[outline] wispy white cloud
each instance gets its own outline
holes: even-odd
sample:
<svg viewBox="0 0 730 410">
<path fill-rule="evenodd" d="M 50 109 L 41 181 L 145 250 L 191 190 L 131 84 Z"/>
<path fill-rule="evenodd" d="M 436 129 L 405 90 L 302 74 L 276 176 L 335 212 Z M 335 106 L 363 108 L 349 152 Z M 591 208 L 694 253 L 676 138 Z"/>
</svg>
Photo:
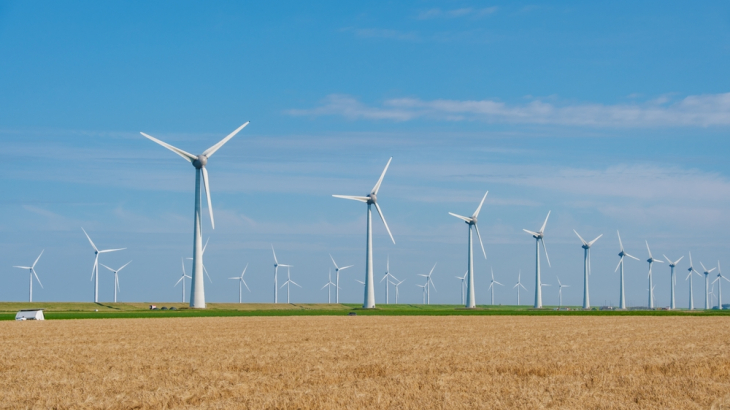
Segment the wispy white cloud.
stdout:
<svg viewBox="0 0 730 410">
<path fill-rule="evenodd" d="M 417 41 L 421 39 L 416 32 L 405 32 L 393 29 L 375 28 L 360 28 L 348 27 L 340 30 L 354 33 L 355 36 L 362 38 L 375 38 L 392 39 L 406 41 Z"/>
<path fill-rule="evenodd" d="M 468 17 L 477 18 L 486 16 L 494 13 L 498 11 L 498 6 L 491 6 L 493 7 L 481 8 L 475 8 L 469 7 L 447 10 L 442 10 L 439 8 L 434 8 L 420 12 L 416 15 L 416 19 L 425 20 L 439 18 L 451 18 Z"/>
<path fill-rule="evenodd" d="M 614 104 L 548 102 L 535 98 L 524 104 L 510 104 L 495 100 L 452 100 L 440 99 L 427 101 L 415 98 L 399 98 L 386 100 L 381 105 L 367 105 L 348 95 L 335 94 L 327 96 L 320 106 L 308 109 L 291 109 L 286 112 L 294 116 L 323 116 L 328 115 L 341 116 L 351 120 L 377 120 L 408 121 L 421 118 L 446 121 L 481 121 L 495 123 L 551 124 L 556 125 L 598 127 L 705 127 L 730 125 L 730 93 L 691 95 L 678 100 L 666 95 L 650 101 Z"/>
</svg>

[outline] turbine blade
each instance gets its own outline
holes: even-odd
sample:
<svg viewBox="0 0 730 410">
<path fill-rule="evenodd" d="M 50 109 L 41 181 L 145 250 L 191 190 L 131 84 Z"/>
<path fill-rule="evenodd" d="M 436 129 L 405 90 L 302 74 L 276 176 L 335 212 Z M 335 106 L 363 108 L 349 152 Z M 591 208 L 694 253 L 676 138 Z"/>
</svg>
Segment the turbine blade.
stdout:
<svg viewBox="0 0 730 410">
<path fill-rule="evenodd" d="M 94 264 L 92 268 L 92 274 L 90 280 L 90 281 L 93 280 L 94 276 L 95 273 L 98 267 L 98 252 L 96 256 L 95 255 L 95 260 Z"/>
<path fill-rule="evenodd" d="M 477 218 L 479 214 L 485 200 L 488 194 L 488 191 L 487 191 L 484 196 L 478 207 L 475 212 L 472 216 L 472 218 Z"/>
<path fill-rule="evenodd" d="M 181 262 L 182 266 L 183 276 L 185 276 L 186 275 L 184 262 L 184 258 L 181 258 Z"/>
<path fill-rule="evenodd" d="M 482 240 L 477 224 L 475 222 L 474 226 L 478 236 L 485 260 L 487 259 L 486 253 L 484 248 Z"/>
<path fill-rule="evenodd" d="M 211 284 L 212 282 L 212 280 L 205 267 L 205 265 L 203 265 L 203 267 L 204 271 L 210 282 Z"/>
<path fill-rule="evenodd" d="M 173 146 L 151 136 L 143 132 L 140 132 L 143 136 L 153 141 L 177 154 L 191 163 L 198 158 L 197 157 L 187 152 Z"/>
<path fill-rule="evenodd" d="M 333 263 L 336 269 L 336 270 L 340 270 L 339 269 L 334 259 L 330 253 L 329 256 L 330 256 Z"/>
<path fill-rule="evenodd" d="M 617 272 L 618 268 L 620 267 L 623 262 L 624 257 L 622 256 L 620 259 L 619 263 L 618 263 L 616 268 L 614 272 Z"/>
<path fill-rule="evenodd" d="M 32 265 L 31 267 L 34 268 L 36 265 L 38 261 L 42 255 L 44 251 L 43 249 L 42 251 L 39 255 L 35 261 Z"/>
<path fill-rule="evenodd" d="M 653 260 L 653 257 L 648 244 L 648 241 L 645 240 L 647 247 L 648 252 L 651 259 L 652 258 Z"/>
<path fill-rule="evenodd" d="M 209 183 L 209 179 L 207 171 L 204 165 L 201 169 L 206 193 L 208 209 L 209 211 L 211 221 L 212 229 L 215 229 L 212 204 L 210 193 Z"/>
<path fill-rule="evenodd" d="M 672 264 L 672 262 L 664 253 L 663 255 L 669 264 Z"/>
<path fill-rule="evenodd" d="M 359 201 L 362 202 L 367 203 L 369 199 L 368 197 L 356 196 L 336 195 L 332 195 L 333 197 L 338 198 L 353 200 Z"/>
<path fill-rule="evenodd" d="M 676 265 L 682 260 L 684 256 L 680 257 L 675 263 L 674 261 L 674 265 Z"/>
<path fill-rule="evenodd" d="M 107 253 L 117 251 L 124 250 L 127 248 L 119 248 L 117 249 L 113 249 L 97 251 L 101 254 L 102 253 Z"/>
<path fill-rule="evenodd" d="M 243 279 L 243 278 L 247 269 L 248 265 L 248 262 L 244 269 L 240 278 L 241 278 L 242 281 Z"/>
<path fill-rule="evenodd" d="M 546 226 L 546 224 L 550 215 L 551 211 L 549 211 L 543 224 L 539 232 L 542 233 L 543 233 Z"/>
<path fill-rule="evenodd" d="M 524 229 L 522 230 L 528 233 L 533 236 L 538 236 L 540 235 L 536 232 L 530 231 L 526 229 Z"/>
<path fill-rule="evenodd" d="M 603 236 L 603 234 L 600 234 L 599 236 L 594 239 L 594 240 L 589 242 L 588 245 L 588 246 L 592 246 L 599 238 Z"/>
<path fill-rule="evenodd" d="M 704 271 L 707 271 L 707 269 L 703 264 L 701 261 L 700 263 Z"/>
<path fill-rule="evenodd" d="M 251 122 L 247 121 L 242 125 L 224 138 L 221 141 L 204 151 L 202 155 L 204 155 L 209 158 L 220 148 Z"/>
<path fill-rule="evenodd" d="M 583 244 L 583 245 L 587 245 L 587 242 L 579 235 L 575 229 L 574 230 L 575 234 L 577 235 Z"/>
<path fill-rule="evenodd" d="M 291 283 L 301 288 L 303 288 L 295 282 L 293 281 L 291 281 Z"/>
<path fill-rule="evenodd" d="M 527 290 L 524 286 L 523 284 L 522 286 L 521 282 L 519 285 L 525 290 Z"/>
<path fill-rule="evenodd" d="M 12 266 L 15 268 L 27 269 L 27 270 L 31 269 L 31 267 L 21 266 Z"/>
<path fill-rule="evenodd" d="M 621 240 L 619 231 L 617 230 L 618 239 L 619 241 L 621 250 L 623 251 L 623 245 Z"/>
<path fill-rule="evenodd" d="M 544 240 L 545 239 L 540 239 L 543 245 L 543 247 L 546 257 L 549 267 L 551 267 L 548 254 Z"/>
<path fill-rule="evenodd" d="M 499 282 L 495 281 L 493 282 L 498 285 L 505 286 Z"/>
<path fill-rule="evenodd" d="M 99 265 L 103 266 L 104 267 L 109 270 L 109 271 L 114 272 L 114 270 L 105 265 L 100 263 Z"/>
<path fill-rule="evenodd" d="M 379 190 L 387 170 L 392 160 L 392 157 L 390 157 L 379 179 L 375 185 L 371 192 L 371 194 L 377 194 Z"/>
<path fill-rule="evenodd" d="M 691 252 L 689 252 L 690 267 L 694 266 L 693 265 L 692 261 Z"/>
<path fill-rule="evenodd" d="M 634 259 L 638 261 L 639 259 L 640 261 L 640 259 L 624 252 L 624 255 Z"/>
<path fill-rule="evenodd" d="M 473 220 L 470 218 L 466 217 L 456 214 L 449 212 L 449 214 L 462 220 L 466 222 L 470 222 Z"/>
<path fill-rule="evenodd" d="M 93 249 L 98 252 L 98 250 L 97 248 L 89 236 L 86 232 L 83 227 L 81 229 L 85 234 L 87 238 L 92 246 Z"/>
<path fill-rule="evenodd" d="M 277 266 L 278 264 L 278 263 L 274 249 L 273 244 L 271 245 L 272 249 L 272 252 L 274 257 L 275 263 Z"/>
<path fill-rule="evenodd" d="M 355 265 L 349 265 L 341 268 L 339 268 L 339 271 L 341 271 L 345 269 L 353 267 Z"/>
<path fill-rule="evenodd" d="M 395 243 L 395 241 L 389 228 L 387 223 L 385 219 L 382 211 L 378 203 L 376 201 L 374 204 L 388 232 L 393 243 L 394 245 Z"/>
<path fill-rule="evenodd" d="M 117 273 L 123 269 L 133 261 L 130 260 L 129 262 L 121 267 L 117 270 Z"/>
<path fill-rule="evenodd" d="M 203 247 L 202 252 L 204 254 L 207 248 L 207 246 L 210 238 L 211 237 L 207 238 L 206 242 Z M 192 259 L 191 257 L 190 259 Z"/>
<path fill-rule="evenodd" d="M 31 269 L 32 272 L 38 282 L 43 289 L 43 286 L 37 274 L 34 269 Z"/>
<path fill-rule="evenodd" d="M 324 285 L 320 290 L 324 290 L 326 287 L 330 286 L 330 284 L 328 283 Z"/>
</svg>

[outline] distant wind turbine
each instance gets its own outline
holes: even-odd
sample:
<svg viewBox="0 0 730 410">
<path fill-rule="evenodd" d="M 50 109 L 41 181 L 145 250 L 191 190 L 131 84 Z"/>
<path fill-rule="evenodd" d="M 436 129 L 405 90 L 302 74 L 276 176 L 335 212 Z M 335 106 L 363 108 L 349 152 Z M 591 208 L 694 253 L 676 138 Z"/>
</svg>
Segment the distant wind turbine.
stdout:
<svg viewBox="0 0 730 410">
<path fill-rule="evenodd" d="M 620 298 L 619 309 L 626 309 L 625 291 L 625 287 L 624 285 L 625 281 L 624 270 L 624 257 L 628 257 L 634 259 L 638 261 L 639 259 L 625 252 L 623 245 L 621 240 L 619 231 L 617 229 L 617 233 L 620 246 L 620 254 L 619 252 L 620 259 L 619 263 L 616 268 L 615 271 L 621 268 L 620 277 Z"/>
<path fill-rule="evenodd" d="M 449 212 L 449 214 L 462 220 L 468 225 L 468 245 L 467 276 L 467 284 L 466 301 L 465 308 L 474 308 L 476 305 L 475 297 L 474 280 L 473 255 L 472 236 L 472 226 L 478 235 L 478 236 L 483 254 L 486 260 L 486 253 L 484 249 L 482 239 L 479 232 L 477 222 L 480 211 L 488 193 L 488 190 L 484 196 L 478 207 L 471 217 L 467 217 Z"/>
<path fill-rule="evenodd" d="M 587 242 L 574 230 L 575 233 L 578 237 L 582 243 L 582 247 L 584 250 L 584 288 L 583 309 L 590 309 L 589 290 L 589 276 L 591 272 L 590 253 L 590 249 L 593 244 L 602 236 L 602 234 L 595 238 L 593 241 Z"/>
<path fill-rule="evenodd" d="M 518 281 L 516 285 L 512 288 L 517 288 L 517 304 L 519 307 L 520 303 L 520 287 L 525 290 L 527 290 L 521 283 L 521 270 L 518 275 Z"/>
<path fill-rule="evenodd" d="M 35 261 L 31 266 L 14 266 L 15 268 L 26 269 L 29 271 L 29 302 L 32 302 L 33 278 L 34 276 L 42 288 L 44 288 L 34 268 L 42 255 L 44 251 L 43 249 Z"/>
<path fill-rule="evenodd" d="M 673 262 L 665 255 L 663 255 L 667 261 L 671 269 L 670 274 L 670 309 L 676 309 L 675 302 L 675 291 L 676 279 L 674 269 L 677 264 L 683 259 L 683 256 L 677 260 Z"/>
<path fill-rule="evenodd" d="M 204 286 L 203 269 L 202 235 L 201 208 L 201 174 L 207 197 L 207 202 L 212 228 L 215 229 L 212 205 L 210 193 L 208 172 L 206 166 L 210 157 L 227 142 L 250 123 L 246 122 L 220 141 L 206 150 L 201 154 L 196 156 L 157 139 L 145 133 L 140 133 L 145 137 L 175 153 L 192 164 L 196 170 L 195 199 L 194 236 L 193 266 L 191 286 L 190 308 L 206 308 Z"/>
<path fill-rule="evenodd" d="M 107 253 L 127 249 L 125 248 L 114 249 L 102 250 L 98 250 L 94 243 L 84 229 L 82 227 L 82 230 L 86 236 L 95 252 L 95 259 L 94 264 L 92 270 L 91 280 L 95 279 L 94 294 L 94 302 L 98 304 L 98 273 L 99 255 L 103 253 Z"/>
<path fill-rule="evenodd" d="M 248 264 L 247 264 L 244 269 L 241 275 L 236 277 L 232 277 L 228 278 L 231 280 L 235 280 L 239 281 L 239 303 L 242 303 L 242 284 L 246 287 L 249 292 L 251 292 L 244 279 L 244 276 L 248 266 Z"/>
<path fill-rule="evenodd" d="M 425 285 L 417 285 L 415 286 L 419 287 L 423 289 L 423 293 L 422 298 L 423 296 L 423 300 L 422 304 L 426 304 L 426 291 L 428 284 L 428 282 L 427 281 Z"/>
<path fill-rule="evenodd" d="M 718 282 L 718 307 L 721 311 L 723 308 L 722 302 L 721 279 L 730 282 L 730 281 L 721 274 L 720 262 L 718 260 L 718 273 L 717 278 L 713 282 Z"/>
<path fill-rule="evenodd" d="M 336 288 L 336 284 L 331 281 L 331 267 L 329 270 L 328 281 L 322 288 L 321 290 L 325 290 L 323 289 L 328 288 L 328 304 L 332 303 L 331 302 L 331 286 L 335 286 Z"/>
<path fill-rule="evenodd" d="M 648 291 L 649 289 L 649 294 L 648 298 L 649 308 L 654 308 L 654 299 L 653 290 L 654 288 L 652 274 L 652 267 L 654 262 L 663 263 L 661 260 L 653 258 L 653 257 L 648 244 L 648 241 L 646 241 L 647 248 L 649 255 L 649 259 L 646 260 L 649 264 L 648 282 L 649 284 Z"/>
<path fill-rule="evenodd" d="M 703 269 L 703 273 L 705 277 L 705 308 L 706 310 L 710 309 L 710 303 L 709 292 L 710 294 L 709 285 L 709 274 L 717 268 L 708 269 L 700 262 Z"/>
<path fill-rule="evenodd" d="M 398 279 L 396 278 L 390 273 L 389 268 L 389 257 L 387 258 L 386 267 L 386 271 L 383 277 L 380 282 L 386 281 L 385 286 L 385 298 L 386 304 L 389 304 L 389 284 L 393 282 L 391 282 L 391 277 L 394 281 L 398 281 Z"/>
<path fill-rule="evenodd" d="M 548 265 L 550 266 L 549 258 L 544 241 L 544 231 L 550 214 L 550 210 L 541 228 L 538 232 L 535 232 L 524 229 L 523 230 L 533 236 L 536 240 L 536 280 L 535 299 L 534 308 L 542 308 L 542 295 L 540 273 L 540 242 L 542 242 Z"/>
<path fill-rule="evenodd" d="M 461 282 L 461 297 L 462 295 L 461 302 L 463 304 L 465 304 L 465 294 L 466 286 L 465 282 L 466 278 L 468 275 L 468 271 L 466 271 L 463 277 L 455 276 L 455 278 L 459 279 Z"/>
<path fill-rule="evenodd" d="M 132 262 L 130 260 L 128 263 L 119 268 L 120 269 L 115 270 L 103 264 L 99 264 L 104 267 L 110 271 L 114 274 L 114 303 L 117 303 L 117 291 L 120 291 L 120 288 L 118 278 L 118 272 L 128 265 L 128 264 Z"/>
<path fill-rule="evenodd" d="M 272 246 L 272 251 L 274 259 L 274 265 L 275 269 L 274 273 L 274 304 L 278 303 L 278 267 L 285 267 L 289 268 L 293 265 L 289 265 L 279 264 L 277 259 L 273 245 Z"/>
<path fill-rule="evenodd" d="M 686 280 L 689 280 L 689 303 L 688 310 L 694 310 L 693 289 L 693 279 L 692 274 L 695 273 L 702 278 L 702 275 L 694 269 L 692 261 L 691 252 L 689 252 L 689 256 L 690 266 L 688 269 L 689 273 Z"/>
<path fill-rule="evenodd" d="M 399 288 L 400 285 L 404 282 L 405 282 L 405 279 L 397 283 L 391 283 L 394 285 L 395 289 L 395 304 L 398 304 Z"/>
<path fill-rule="evenodd" d="M 180 258 L 182 259 L 182 275 L 179 280 L 175 283 L 174 287 L 178 285 L 178 284 L 182 282 L 182 303 L 186 302 L 185 301 L 185 278 L 187 278 L 191 279 L 191 276 L 186 275 L 184 263 L 184 258 Z"/>
<path fill-rule="evenodd" d="M 203 272 L 208 278 L 210 283 L 212 283 L 212 280 L 206 269 L 205 265 L 201 262 Z M 202 249 L 201 254 L 201 258 L 202 258 L 207 248 L 208 243 L 210 238 L 208 238 L 205 244 Z M 192 260 L 194 264 L 194 258 L 185 258 L 188 260 Z"/>
<path fill-rule="evenodd" d="M 372 216 L 371 207 L 374 205 L 381 218 L 388 233 L 393 243 L 396 244 L 390 231 L 381 209 L 377 201 L 377 195 L 386 172 L 392 160 L 392 156 L 385 167 L 379 179 L 371 191 L 367 196 L 355 196 L 333 195 L 333 197 L 353 200 L 366 203 L 367 204 L 366 255 L 366 264 L 364 297 L 363 308 L 375 308 L 375 299 L 373 275 L 372 237 Z"/>
<path fill-rule="evenodd" d="M 287 266 L 287 281 L 280 287 L 282 288 L 287 285 L 287 304 L 291 303 L 290 302 L 290 284 L 293 284 L 301 288 L 301 286 L 299 285 L 290 278 L 290 268 L 291 267 Z"/>
<path fill-rule="evenodd" d="M 494 278 L 493 268 L 490 267 L 491 273 L 491 281 L 488 290 L 492 291 L 491 292 L 491 299 L 490 304 L 492 305 L 496 304 L 494 302 L 494 295 L 495 285 L 497 285 L 504 286 L 504 285 L 496 281 Z"/>
<path fill-rule="evenodd" d="M 433 287 L 435 291 L 437 291 L 434 284 L 432 280 L 432 275 L 436 265 L 436 262 L 428 275 L 420 274 L 418 275 L 426 278 L 426 284 L 427 302 L 430 306 L 430 289 L 429 284 Z"/>
<path fill-rule="evenodd" d="M 336 303 L 339 303 L 339 277 L 340 271 L 347 269 L 354 266 L 355 265 L 350 265 L 342 267 L 339 267 L 335 261 L 331 254 L 330 255 L 331 259 L 335 267 L 336 271 L 336 282 L 335 280 L 336 289 L 335 287 L 336 293 Z"/>
<path fill-rule="evenodd" d="M 560 282 L 559 277 L 556 276 L 559 286 L 559 307 L 562 307 L 562 288 L 567 287 L 571 287 L 568 285 L 564 285 Z"/>
</svg>

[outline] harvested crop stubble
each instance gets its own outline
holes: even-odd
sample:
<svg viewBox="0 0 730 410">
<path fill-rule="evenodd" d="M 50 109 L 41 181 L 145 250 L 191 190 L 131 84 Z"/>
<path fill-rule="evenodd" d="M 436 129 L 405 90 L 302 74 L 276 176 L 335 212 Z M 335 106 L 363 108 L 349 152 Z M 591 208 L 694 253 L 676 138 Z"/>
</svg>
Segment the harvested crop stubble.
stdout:
<svg viewBox="0 0 730 410">
<path fill-rule="evenodd" d="M 265 317 L 78 320 L 0 323 L 0 408 L 109 408 L 113 409 L 218 408 L 397 408 L 414 409 L 437 408 L 643 408 L 706 409 L 730 401 L 729 319 L 718 317 L 481 317 Z"/>
</svg>

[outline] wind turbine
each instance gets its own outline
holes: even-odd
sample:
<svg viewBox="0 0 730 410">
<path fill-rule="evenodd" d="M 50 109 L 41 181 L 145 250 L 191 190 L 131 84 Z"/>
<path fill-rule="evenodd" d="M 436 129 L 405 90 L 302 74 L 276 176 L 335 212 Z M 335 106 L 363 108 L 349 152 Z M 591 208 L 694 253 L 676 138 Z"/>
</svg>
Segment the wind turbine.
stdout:
<svg viewBox="0 0 730 410">
<path fill-rule="evenodd" d="M 244 279 L 244 276 L 248 266 L 248 264 L 247 264 L 242 273 L 240 277 L 231 277 L 228 279 L 233 280 L 238 280 L 239 282 L 239 303 L 242 303 L 242 288 L 241 284 L 242 284 L 246 287 L 249 292 L 251 292 Z"/>
<path fill-rule="evenodd" d="M 398 281 L 398 279 L 391 274 L 390 275 L 389 268 L 389 257 L 388 257 L 386 265 L 386 270 L 385 274 L 381 280 L 381 284 L 385 279 L 386 281 L 385 287 L 386 293 L 385 291 L 386 297 L 386 304 L 389 304 L 389 284 L 393 282 L 388 278 L 391 278 L 396 281 Z"/>
<path fill-rule="evenodd" d="M 584 290 L 583 309 L 590 309 L 589 292 L 589 283 L 588 285 L 589 274 L 591 273 L 590 254 L 590 249 L 593 244 L 602 236 L 602 234 L 595 238 L 593 241 L 587 242 L 574 230 L 574 231 L 583 244 L 582 247 L 584 250 Z"/>
<path fill-rule="evenodd" d="M 557 280 L 559 284 L 559 307 L 562 307 L 562 288 L 567 287 L 571 287 L 568 285 L 564 285 L 560 282 L 559 277 L 556 276 Z"/>
<path fill-rule="evenodd" d="M 392 282 L 395 287 L 395 303 L 398 304 L 398 298 L 399 292 L 398 288 L 404 281 L 405 283 L 405 279 L 397 283 Z"/>
<path fill-rule="evenodd" d="M 615 270 L 615 273 L 621 267 L 620 278 L 620 309 L 626 309 L 625 293 L 625 289 L 624 285 L 625 281 L 624 276 L 624 257 L 627 256 L 638 261 L 639 259 L 625 252 L 623 245 L 621 240 L 619 231 L 617 229 L 617 233 L 621 251 L 618 255 L 620 256 L 620 260 Z"/>
<path fill-rule="evenodd" d="M 518 274 L 518 281 L 516 285 L 512 288 L 517 288 L 517 304 L 519 307 L 520 303 L 520 287 L 526 290 L 527 290 L 521 283 L 521 270 Z"/>
<path fill-rule="evenodd" d="M 423 296 L 422 294 L 423 300 L 422 304 L 426 304 L 426 289 L 428 285 L 428 283 L 427 281 L 425 285 L 417 285 L 415 286 L 419 287 L 423 289 Z"/>
<path fill-rule="evenodd" d="M 490 267 L 491 273 L 491 281 L 488 290 L 491 290 L 491 305 L 494 305 L 494 294 L 495 284 L 497 285 L 504 286 L 504 285 L 496 281 L 495 281 L 494 277 L 493 268 Z"/>
<path fill-rule="evenodd" d="M 465 308 L 473 308 L 476 306 L 475 297 L 473 260 L 472 233 L 472 226 L 477 233 L 485 260 L 487 259 L 482 240 L 478 228 L 477 222 L 480 211 L 488 193 L 488 190 L 484 196 L 478 207 L 471 217 L 467 217 L 449 212 L 449 214 L 462 220 L 468 225 L 468 258 L 467 263 L 468 267 L 467 274 L 467 284 L 466 301 Z"/>
<path fill-rule="evenodd" d="M 331 267 L 329 271 L 328 281 L 322 288 L 321 290 L 328 288 L 328 304 L 332 303 L 331 302 L 331 286 L 335 286 L 336 288 L 336 284 L 331 281 Z"/>
<path fill-rule="evenodd" d="M 436 262 L 428 275 L 420 274 L 418 275 L 426 278 L 426 284 L 427 300 L 427 304 L 431 305 L 430 304 L 430 288 L 428 285 L 430 284 L 434 289 L 436 292 L 436 289 L 431 277 L 436 265 Z"/>
<path fill-rule="evenodd" d="M 454 276 L 461 281 L 461 286 L 462 304 L 465 304 L 465 287 L 466 289 L 465 282 L 466 278 L 468 275 L 468 270 L 463 277 Z"/>
<path fill-rule="evenodd" d="M 353 200 L 366 203 L 367 204 L 366 257 L 366 264 L 364 298 L 363 308 L 375 308 L 375 299 L 373 277 L 372 237 L 372 216 L 371 207 L 374 205 L 383 222 L 386 229 L 394 245 L 395 243 L 394 239 L 390 231 L 381 209 L 377 202 L 377 195 L 386 172 L 392 160 L 392 156 L 385 167 L 379 179 L 371 191 L 367 196 L 355 196 L 333 195 L 333 197 Z"/>
<path fill-rule="evenodd" d="M 523 230 L 533 236 L 536 240 L 536 282 L 535 299 L 534 308 L 542 308 L 542 295 L 540 273 L 540 255 L 539 250 L 540 246 L 540 242 L 542 242 L 547 261 L 550 267 L 550 263 L 549 258 L 545 245 L 544 240 L 544 230 L 551 211 L 549 211 L 546 218 L 544 223 L 539 231 L 535 232 L 524 229 Z"/>
<path fill-rule="evenodd" d="M 128 265 L 128 264 L 132 262 L 130 260 L 128 263 L 119 268 L 119 269 L 115 270 L 103 264 L 99 265 L 103 266 L 114 274 L 114 303 L 117 303 L 117 291 L 120 291 L 120 288 L 118 278 L 118 272 Z"/>
<path fill-rule="evenodd" d="M 701 274 L 694 269 L 692 261 L 691 252 L 689 252 L 690 267 L 688 269 L 689 273 L 686 279 L 687 280 L 689 280 L 689 310 L 694 310 L 693 291 L 693 286 L 692 273 L 696 273 L 697 275 L 701 277 Z"/>
<path fill-rule="evenodd" d="M 195 195 L 194 238 L 193 265 L 191 288 L 190 308 L 206 308 L 204 287 L 203 268 L 202 235 L 201 210 L 201 174 L 206 193 L 207 202 L 210 218 L 212 228 L 215 229 L 209 183 L 209 178 L 206 166 L 210 157 L 227 142 L 250 123 L 246 122 L 219 142 L 209 148 L 199 155 L 194 155 L 173 146 L 142 132 L 143 136 L 175 153 L 192 164 L 196 170 Z"/>
<path fill-rule="evenodd" d="M 675 302 L 675 289 L 676 279 L 674 271 L 675 266 L 683 259 L 683 256 L 674 262 L 673 262 L 665 255 L 663 255 L 667 261 L 671 269 L 670 276 L 670 309 L 676 309 Z"/>
<path fill-rule="evenodd" d="M 35 277 L 41 287 L 43 288 L 42 284 L 37 275 L 34 269 L 38 261 L 43 254 L 44 250 L 43 249 L 35 261 L 30 267 L 24 266 L 13 266 L 16 268 L 25 269 L 29 270 L 29 302 L 32 302 L 32 291 L 33 277 Z"/>
<path fill-rule="evenodd" d="M 102 250 L 98 250 L 94 243 L 84 229 L 82 227 L 82 230 L 85 234 L 95 252 L 95 259 L 94 264 L 92 270 L 91 280 L 95 279 L 94 296 L 94 302 L 98 304 L 98 272 L 99 256 L 101 253 L 105 253 L 117 251 L 126 249 L 127 248 L 114 249 Z"/>
<path fill-rule="evenodd" d="M 721 274 L 720 262 L 718 260 L 718 273 L 717 277 L 713 283 L 718 281 L 718 307 L 721 311 L 723 308 L 722 302 L 721 279 L 727 280 L 726 281 L 730 282 L 730 281 Z"/>
<path fill-rule="evenodd" d="M 285 267 L 289 268 L 293 265 L 289 265 L 279 264 L 276 256 L 274 248 L 272 243 L 272 251 L 274 259 L 274 269 L 275 267 L 274 276 L 274 291 L 275 289 L 274 296 L 275 296 L 274 301 L 275 304 L 278 303 L 278 267 Z"/>
<path fill-rule="evenodd" d="M 183 273 L 179 280 L 175 283 L 174 287 L 178 285 L 181 281 L 182 283 L 182 303 L 184 303 L 185 291 L 185 278 L 191 278 L 191 276 L 186 275 L 184 264 L 184 258 L 180 258 L 182 259 L 182 273 Z"/>
<path fill-rule="evenodd" d="M 649 255 L 649 259 L 646 260 L 649 264 L 648 282 L 649 284 L 649 297 L 648 295 L 649 308 L 654 309 L 654 302 L 653 291 L 654 287 L 653 285 L 652 270 L 652 266 L 654 262 L 663 263 L 661 260 L 653 258 L 653 257 L 648 244 L 648 241 L 646 241 L 647 248 Z"/>
<path fill-rule="evenodd" d="M 709 274 L 717 268 L 708 269 L 700 262 L 703 269 L 703 273 L 705 276 L 705 286 L 706 290 L 705 295 L 705 308 L 706 310 L 710 309 L 709 291 Z"/>
<path fill-rule="evenodd" d="M 340 290 L 339 283 L 339 277 L 340 271 L 354 266 L 355 265 L 350 265 L 343 267 L 340 268 L 336 263 L 334 259 L 330 253 L 330 255 L 331 259 L 335 267 L 336 271 L 336 282 L 335 280 L 336 288 L 336 303 L 339 303 L 339 288 Z"/>
<path fill-rule="evenodd" d="M 290 293 L 290 284 L 293 284 L 301 288 L 302 287 L 295 282 L 291 280 L 290 275 L 290 266 L 287 266 L 287 281 L 280 287 L 282 288 L 287 285 L 287 303 L 290 303 L 289 299 Z"/>
</svg>

